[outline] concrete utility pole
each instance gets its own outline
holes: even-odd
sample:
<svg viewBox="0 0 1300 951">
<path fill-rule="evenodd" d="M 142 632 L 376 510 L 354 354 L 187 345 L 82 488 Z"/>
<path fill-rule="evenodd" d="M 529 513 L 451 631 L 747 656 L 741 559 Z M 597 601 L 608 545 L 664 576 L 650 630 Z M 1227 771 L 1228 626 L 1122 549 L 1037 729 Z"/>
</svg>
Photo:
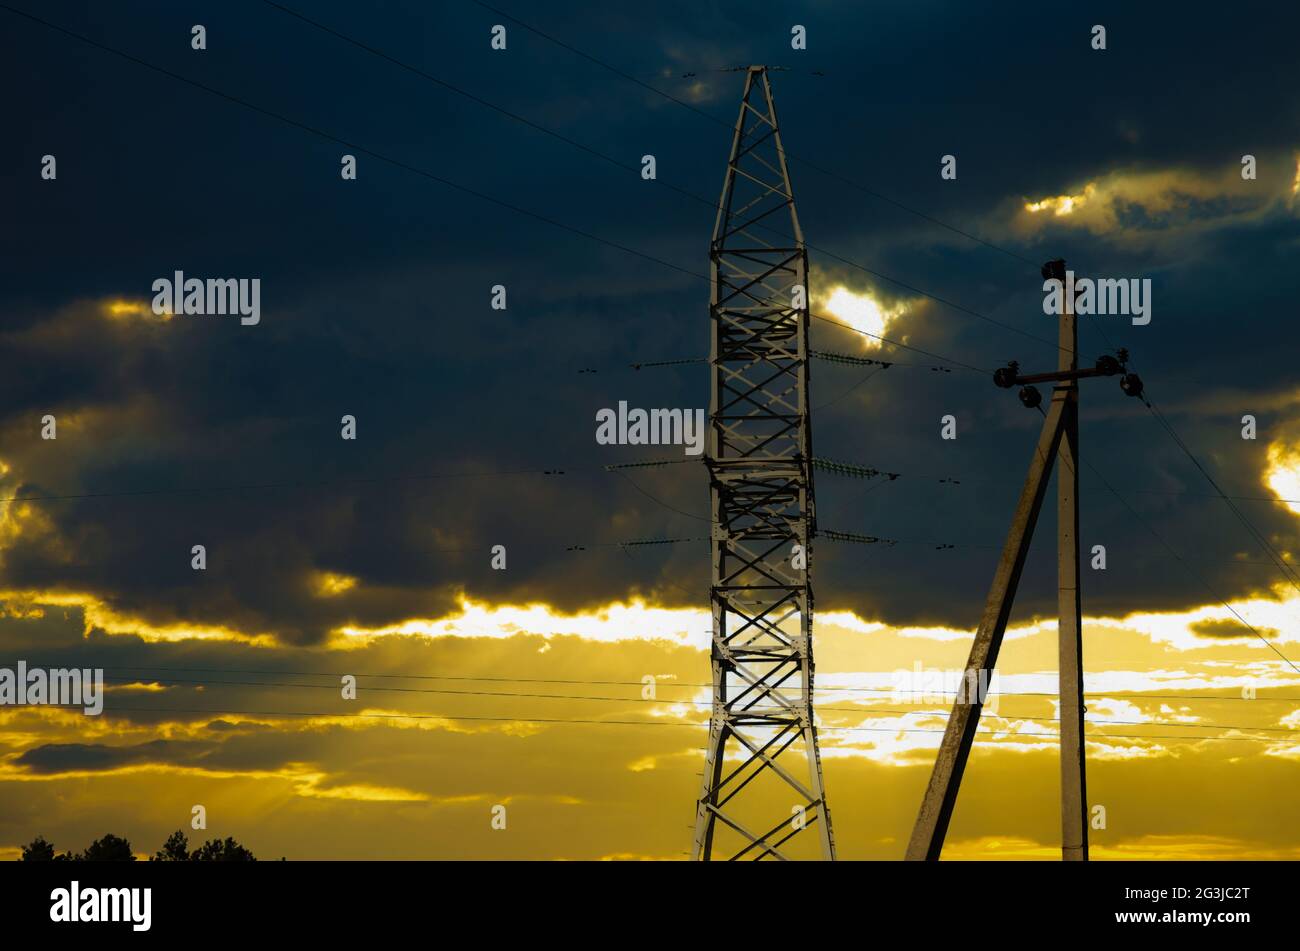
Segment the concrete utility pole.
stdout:
<svg viewBox="0 0 1300 951">
<path fill-rule="evenodd" d="M 1054 382 L 1053 396 L 1013 518 L 986 605 L 906 853 L 907 860 L 938 860 L 983 706 L 982 686 L 990 683 L 1055 457 L 1060 459 L 1058 474 L 1058 578 L 1062 844 L 1063 860 L 1087 860 L 1087 807 L 1084 768 L 1082 646 L 1078 527 L 1078 379 L 1124 373 L 1120 386 L 1130 397 L 1142 394 L 1141 379 L 1125 370 L 1126 352 L 1100 358 L 1093 369 L 1077 369 L 1077 330 L 1073 304 L 1064 293 L 1060 318 L 1058 371 L 1025 376 L 1014 362 L 993 375 L 996 385 L 1006 388 L 1019 385 L 1021 403 L 1037 409 L 1042 400 L 1034 382 Z M 1043 278 L 1060 280 L 1064 289 L 1065 263 L 1059 259 L 1043 266 Z"/>
<path fill-rule="evenodd" d="M 1086 861 L 1088 857 L 1084 735 L 1084 703 L 1078 522 L 1079 391 L 1077 378 L 1066 378 L 1054 388 L 1053 403 L 1063 402 L 1062 417 L 1063 432 L 1058 449 L 1057 492 L 1058 540 L 1058 674 L 1062 839 L 1062 859 Z M 1077 326 L 1073 303 L 1063 291 L 1058 346 L 1059 358 L 1058 369 L 1065 375 L 1077 371 Z M 1045 268 L 1044 278 L 1055 277 L 1064 282 L 1064 262 L 1055 262 Z"/>
<path fill-rule="evenodd" d="M 699 860 L 834 857 L 834 844 L 825 797 L 813 709 L 812 592 L 809 574 L 815 519 L 808 393 L 808 265 L 766 66 L 745 67 L 745 83 L 712 240 L 710 443 L 708 457 L 712 510 L 712 718 L 695 828 L 693 857 Z M 789 232 L 792 237 L 777 247 L 757 233 L 755 226 Z"/>
</svg>

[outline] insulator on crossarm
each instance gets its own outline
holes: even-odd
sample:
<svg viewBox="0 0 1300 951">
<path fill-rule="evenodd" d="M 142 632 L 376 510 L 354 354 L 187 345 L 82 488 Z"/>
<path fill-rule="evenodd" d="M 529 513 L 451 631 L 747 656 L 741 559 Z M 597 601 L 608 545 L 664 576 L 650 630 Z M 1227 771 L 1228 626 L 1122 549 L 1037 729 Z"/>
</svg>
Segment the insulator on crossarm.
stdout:
<svg viewBox="0 0 1300 951">
<path fill-rule="evenodd" d="M 1017 361 L 1010 361 L 1006 367 L 1000 368 L 994 372 L 994 381 L 997 386 L 1001 388 L 1010 388 L 1015 384 L 1015 380 L 1018 373 L 1019 365 Z"/>
</svg>

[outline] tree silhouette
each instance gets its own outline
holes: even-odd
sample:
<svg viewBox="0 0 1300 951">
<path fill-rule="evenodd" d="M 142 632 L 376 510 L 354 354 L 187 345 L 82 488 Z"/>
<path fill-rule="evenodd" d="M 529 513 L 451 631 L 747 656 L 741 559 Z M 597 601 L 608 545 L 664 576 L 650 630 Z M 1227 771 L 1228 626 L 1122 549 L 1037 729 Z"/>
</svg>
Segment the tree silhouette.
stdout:
<svg viewBox="0 0 1300 951">
<path fill-rule="evenodd" d="M 212 839 L 190 854 L 189 861 L 257 861 L 252 853 L 238 843 L 231 837 L 227 837 L 224 841 L 219 839 Z"/>
<path fill-rule="evenodd" d="M 53 845 L 42 836 L 38 835 L 30 844 L 22 849 L 21 861 L 71 861 L 80 858 L 69 852 L 65 852 L 61 854 L 56 854 Z"/>
<path fill-rule="evenodd" d="M 187 861 L 189 857 L 187 835 L 181 830 L 176 830 L 166 841 L 163 846 L 153 857 L 150 861 Z"/>
<path fill-rule="evenodd" d="M 176 830 L 150 861 L 257 861 L 252 853 L 231 837 L 224 839 L 212 839 L 192 851 L 188 851 L 188 839 L 183 830 Z"/>
<path fill-rule="evenodd" d="M 53 861 L 55 857 L 54 846 L 42 836 L 38 835 L 28 846 L 23 847 L 20 861 Z"/>
<path fill-rule="evenodd" d="M 109 833 L 92 843 L 78 858 L 83 861 L 135 861 L 135 857 L 131 850 L 129 841 Z"/>
<path fill-rule="evenodd" d="M 28 845 L 22 848 L 20 861 L 135 861 L 129 841 L 111 833 L 93 842 L 81 855 L 68 852 L 56 854 L 52 843 L 39 835 Z M 190 861 L 256 861 L 254 854 L 231 837 L 210 840 L 195 850 L 189 852 L 187 835 L 179 829 L 170 835 L 161 848 L 149 861 Z"/>
</svg>

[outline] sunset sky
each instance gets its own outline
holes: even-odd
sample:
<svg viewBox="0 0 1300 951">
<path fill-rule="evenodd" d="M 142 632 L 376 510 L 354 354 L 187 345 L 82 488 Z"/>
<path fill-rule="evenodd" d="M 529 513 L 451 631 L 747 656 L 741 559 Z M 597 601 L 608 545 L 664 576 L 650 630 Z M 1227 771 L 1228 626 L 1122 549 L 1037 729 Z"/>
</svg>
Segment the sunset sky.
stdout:
<svg viewBox="0 0 1300 951">
<path fill-rule="evenodd" d="M 709 708 L 709 492 L 705 467 L 676 447 L 597 445 L 595 414 L 607 406 L 708 407 L 708 244 L 743 75 L 719 67 L 770 62 L 801 223 L 810 248 L 812 308 L 862 332 L 813 323 L 814 349 L 895 362 L 888 369 L 815 362 L 810 389 L 816 454 L 897 474 L 868 480 L 817 473 L 818 525 L 893 543 L 816 542 L 812 559 L 822 764 L 840 858 L 901 859 L 951 701 L 898 694 L 902 674 L 962 668 L 1042 418 L 990 379 L 1010 359 L 1031 373 L 1055 368 L 1055 319 L 1043 314 L 1041 262 L 1062 256 L 1079 275 L 1152 280 L 1151 323 L 1111 315 L 1080 322 L 1080 363 L 1125 346 L 1155 406 L 1240 513 L 1226 503 L 1153 413 L 1106 378 L 1082 384 L 1081 547 L 1106 546 L 1106 569 L 1083 568 L 1089 800 L 1106 818 L 1090 835 L 1094 859 L 1300 857 L 1300 670 L 1300 589 L 1300 577 L 1273 562 L 1300 559 L 1300 268 L 1300 115 L 1295 14 L 1180 19 L 1119 4 L 1001 6 L 991 13 L 960 3 L 606 4 L 425 2 L 285 4 L 428 75 L 420 76 L 264 3 L 15 3 L 16 8 L 222 94 L 205 91 L 0 8 L 0 78 L 8 87 L 0 315 L 0 666 L 104 668 L 110 687 L 100 717 L 67 708 L 0 706 L 0 860 L 39 835 L 74 851 L 110 831 L 150 854 L 178 827 L 195 839 L 232 835 L 262 858 L 685 859 L 691 840 Z M 1042 517 L 944 853 L 946 858 L 1059 858 L 1055 514 Z M 151 283 L 174 273 L 261 279 L 261 322 L 153 313 Z M 357 180 L 340 179 L 342 154 L 358 155 Z M 791 25 L 807 26 L 808 50 L 790 49 Z M 957 180 L 939 178 L 942 155 L 957 156 Z M 1090 48 L 1092 25 L 1107 26 L 1107 50 Z M 195 23 L 207 25 L 207 50 L 190 48 Z M 959 438 L 940 440 L 940 418 L 952 414 Z M 507 50 L 488 47 L 497 23 L 507 25 Z M 507 309 L 489 307 L 494 284 L 508 288 Z M 357 440 L 339 438 L 343 415 L 356 417 Z M 205 806 L 207 830 L 189 829 L 193 806 Z M 656 156 L 657 181 L 638 174 L 645 154 Z M 58 178 L 41 180 L 42 156 L 53 154 Z"/>
</svg>

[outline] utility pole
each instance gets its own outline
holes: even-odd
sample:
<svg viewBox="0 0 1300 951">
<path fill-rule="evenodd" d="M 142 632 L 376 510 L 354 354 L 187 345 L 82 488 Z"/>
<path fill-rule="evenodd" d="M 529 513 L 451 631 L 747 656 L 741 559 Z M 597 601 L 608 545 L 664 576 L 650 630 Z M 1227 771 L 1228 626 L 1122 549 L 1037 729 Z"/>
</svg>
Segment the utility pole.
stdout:
<svg viewBox="0 0 1300 951">
<path fill-rule="evenodd" d="M 808 265 L 766 66 L 744 67 L 745 82 L 711 245 L 711 386 L 709 455 L 712 527 L 712 715 L 692 852 L 696 860 L 834 857 L 834 842 L 825 798 L 813 706 L 812 589 L 808 571 L 815 520 L 808 392 Z M 790 232 L 791 239 L 775 245 L 752 230 L 757 226 Z"/>
<path fill-rule="evenodd" d="M 1053 402 L 1062 401 L 1063 433 L 1058 447 L 1057 489 L 1058 540 L 1058 668 L 1062 841 L 1062 859 L 1066 861 L 1086 861 L 1088 857 L 1085 752 L 1083 733 L 1084 715 L 1081 596 L 1080 592 L 1078 474 L 1079 392 L 1077 378 L 1066 378 L 1054 388 Z M 1044 267 L 1044 277 L 1062 281 L 1062 312 L 1060 317 L 1058 369 L 1065 375 L 1077 371 L 1077 327 L 1073 301 L 1065 291 L 1064 261 L 1054 261 Z"/>
<path fill-rule="evenodd" d="M 1080 370 L 1077 365 L 1077 330 L 1073 303 L 1065 292 L 1065 261 L 1055 260 L 1043 266 L 1043 278 L 1061 280 L 1062 294 L 1057 371 L 1023 376 L 1014 362 L 994 373 L 994 384 L 1004 388 L 1020 385 L 1020 401 L 1027 407 L 1038 408 L 1042 399 L 1034 383 L 1054 382 L 1053 397 L 1026 477 L 957 694 L 906 853 L 907 860 L 938 860 L 980 717 L 986 689 L 995 666 L 1054 461 L 1058 459 L 1058 630 L 1061 766 L 1062 851 L 1064 860 L 1087 860 L 1087 827 L 1084 767 L 1081 613 L 1078 553 L 1078 379 L 1122 374 L 1121 389 L 1131 397 L 1142 394 L 1142 380 L 1126 370 L 1127 352 L 1099 358 L 1094 368 Z"/>
</svg>

